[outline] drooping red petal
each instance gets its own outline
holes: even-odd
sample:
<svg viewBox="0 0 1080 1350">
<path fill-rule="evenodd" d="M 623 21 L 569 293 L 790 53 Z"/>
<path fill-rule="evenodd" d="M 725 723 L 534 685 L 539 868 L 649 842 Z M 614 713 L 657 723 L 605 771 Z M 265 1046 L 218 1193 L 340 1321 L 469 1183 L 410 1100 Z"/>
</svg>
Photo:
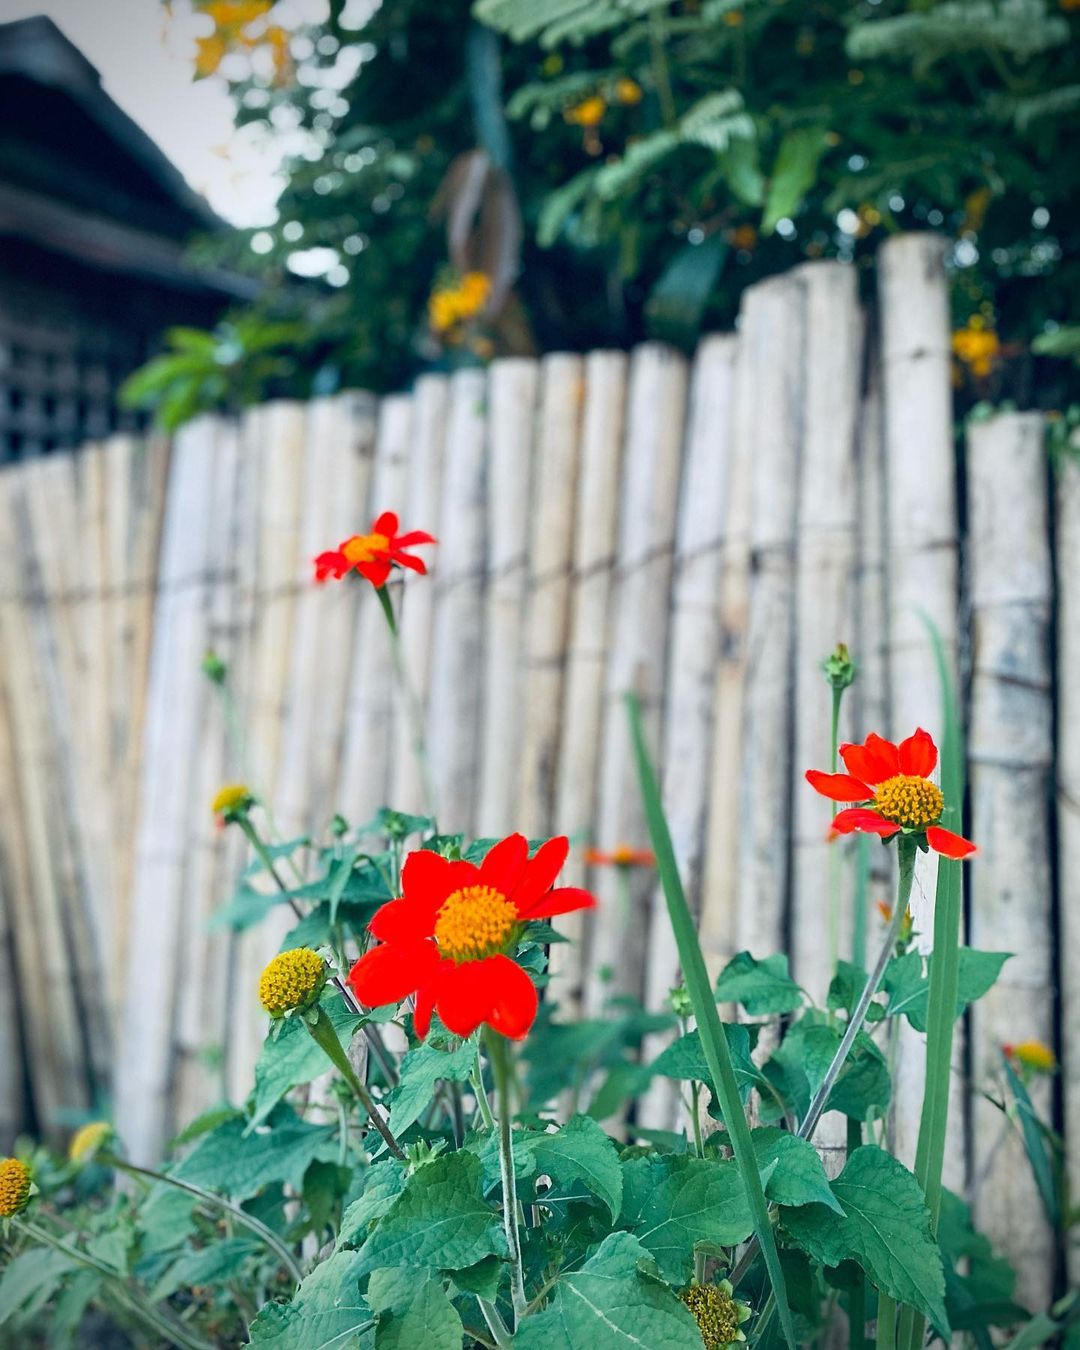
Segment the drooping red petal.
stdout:
<svg viewBox="0 0 1080 1350">
<path fill-rule="evenodd" d="M 428 1033 L 438 988 L 438 968 L 431 978 L 417 990 L 414 1008 L 414 1026 L 417 1036 L 421 1039 L 425 1039 Z"/>
<path fill-rule="evenodd" d="M 478 883 L 480 879 L 479 869 L 473 864 L 464 860 L 450 860 L 430 850 L 421 849 L 408 853 L 402 870 L 401 885 L 403 896 L 408 901 L 432 906 L 433 912 L 456 890 Z"/>
<path fill-rule="evenodd" d="M 535 1017 L 538 1004 L 537 992 L 525 971 L 503 954 L 483 959 L 444 967 L 440 973 L 436 995 L 436 1007 L 443 1024 L 456 1035 L 466 1037 L 485 1021 L 501 1034 L 519 1040 L 526 1035 Z"/>
<path fill-rule="evenodd" d="M 896 746 L 871 732 L 864 744 L 842 744 L 838 750 L 846 767 L 852 775 L 871 785 L 875 785 L 896 775 L 899 771 L 898 751 Z"/>
<path fill-rule="evenodd" d="M 381 535 L 391 540 L 395 539 L 399 526 L 399 519 L 396 513 L 388 510 L 379 515 L 372 525 L 370 533 Z"/>
<path fill-rule="evenodd" d="M 852 808 L 840 812 L 834 819 L 831 827 L 836 833 L 845 834 L 857 831 L 875 833 L 884 838 L 890 837 L 902 828 L 899 824 L 886 820 L 876 812 L 863 808 Z"/>
<path fill-rule="evenodd" d="M 528 917 L 532 919 L 547 918 L 584 909 L 594 908 L 597 904 L 596 898 L 586 889 L 574 887 L 564 887 L 553 889 L 544 894 L 530 911 Z"/>
<path fill-rule="evenodd" d="M 414 530 L 397 537 L 393 541 L 396 548 L 407 548 L 423 544 L 436 544 L 437 540 L 434 536 L 424 531 Z"/>
<path fill-rule="evenodd" d="M 316 583 L 323 583 L 330 577 L 340 580 L 350 568 L 349 562 L 340 551 L 326 551 L 321 553 L 314 559 L 315 579 Z"/>
<path fill-rule="evenodd" d="M 383 905 L 372 918 L 369 924 L 369 932 L 381 942 L 402 943 L 432 936 L 438 905 L 427 902 L 398 898 Z"/>
<path fill-rule="evenodd" d="M 523 877 L 513 894 L 508 897 L 515 905 L 521 918 L 531 918 L 533 907 L 550 887 L 564 864 L 569 851 L 569 839 L 564 836 L 557 836 L 545 842 L 537 851 L 536 855 L 527 863 Z"/>
<path fill-rule="evenodd" d="M 949 858 L 958 860 L 966 858 L 977 851 L 977 847 L 974 843 L 955 833 L 938 826 L 931 826 L 926 829 L 926 839 L 930 846 L 940 854 Z"/>
<path fill-rule="evenodd" d="M 369 1007 L 398 1003 L 430 978 L 439 962 L 438 949 L 433 941 L 422 939 L 404 943 L 379 944 L 360 957 L 349 972 L 348 982 L 359 1001 Z"/>
<path fill-rule="evenodd" d="M 406 553 L 394 551 L 392 555 L 394 561 L 399 565 L 415 572 L 420 575 L 426 575 L 427 569 L 426 565 L 423 560 L 414 555 Z"/>
<path fill-rule="evenodd" d="M 379 562 L 360 562 L 355 565 L 356 571 L 366 578 L 376 589 L 380 589 L 386 582 L 391 572 L 391 565 L 389 561 Z"/>
<path fill-rule="evenodd" d="M 901 742 L 898 748 L 899 769 L 901 773 L 926 778 L 930 776 L 936 766 L 938 758 L 937 748 L 930 734 L 919 727 L 912 736 Z"/>
<path fill-rule="evenodd" d="M 811 769 L 805 772 L 806 779 L 816 791 L 832 800 L 840 802 L 856 802 L 867 801 L 873 797 L 873 790 L 859 779 L 846 774 L 831 774 Z"/>
<path fill-rule="evenodd" d="M 494 845 L 480 864 L 480 877 L 483 883 L 509 897 L 523 877 L 528 860 L 528 841 L 519 833 L 515 833 Z"/>
</svg>

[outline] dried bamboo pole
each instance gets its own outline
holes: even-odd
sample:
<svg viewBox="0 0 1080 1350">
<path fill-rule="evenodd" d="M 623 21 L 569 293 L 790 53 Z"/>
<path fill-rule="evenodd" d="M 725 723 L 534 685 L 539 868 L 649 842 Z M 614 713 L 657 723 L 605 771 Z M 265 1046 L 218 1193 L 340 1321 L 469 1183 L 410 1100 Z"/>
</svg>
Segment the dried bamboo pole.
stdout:
<svg viewBox="0 0 1080 1350">
<path fill-rule="evenodd" d="M 440 540 L 439 574 L 436 580 L 427 740 L 440 828 L 451 831 L 472 831 L 476 813 L 482 725 L 482 683 L 484 664 L 484 542 L 486 523 L 486 437 L 485 433 L 486 375 L 479 370 L 461 370 L 451 378 L 442 509 L 437 535 Z"/>
<path fill-rule="evenodd" d="M 481 835 L 500 836 L 521 825 L 513 813 L 518 784 L 518 754 L 507 755 L 507 729 L 522 726 L 522 647 L 526 605 L 530 507 L 534 507 L 533 480 L 533 444 L 537 418 L 538 362 L 524 358 L 510 358 L 493 363 L 488 374 L 488 508 L 486 630 L 484 716 L 478 831 Z"/>
<path fill-rule="evenodd" d="M 646 344 L 634 352 L 631 369 L 624 466 L 612 607 L 611 643 L 606 669 L 596 842 L 605 849 L 623 842 L 639 846 L 648 840 L 634 771 L 623 696 L 629 688 L 640 694 L 651 751 L 655 756 L 661 744 L 661 719 L 673 550 L 687 384 L 687 363 L 680 355 L 658 344 Z M 591 1012 L 598 1011 L 613 993 L 643 993 L 646 919 L 654 878 L 645 868 L 629 879 L 629 899 L 620 896 L 617 879 L 608 868 L 596 888 L 603 907 L 593 929 L 584 1004 Z"/>
<path fill-rule="evenodd" d="M 522 704 L 517 721 L 521 733 L 516 826 L 532 838 L 550 833 L 556 795 L 562 694 L 569 627 L 569 613 L 582 404 L 584 391 L 582 362 L 578 356 L 559 354 L 544 358 L 541 369 L 541 393 L 535 469 L 530 499 L 532 510 L 529 532 L 528 587 L 524 629 Z M 505 737 L 512 720 L 493 732 L 505 757 Z"/>
<path fill-rule="evenodd" d="M 737 857 L 735 927 L 737 946 L 760 957 L 784 947 L 791 810 L 794 785 L 792 742 L 794 732 L 795 546 L 796 498 L 801 450 L 802 356 L 806 299 L 799 278 L 790 274 L 759 283 L 746 297 L 748 323 L 745 335 L 757 398 L 757 419 L 753 457 L 750 538 L 752 565 L 749 598 L 739 804 L 740 838 Z"/>
<path fill-rule="evenodd" d="M 972 831 L 981 849 L 972 864 L 971 942 L 974 948 L 1013 952 L 994 987 L 971 1008 L 971 1056 L 975 1085 L 1001 1082 L 1001 1044 L 1029 1040 L 1052 1042 L 1054 1015 L 1051 908 L 1050 808 L 1053 749 L 1050 637 L 1052 595 L 1046 457 L 1041 415 L 1012 413 L 969 428 L 968 465 L 973 652 L 971 720 L 969 743 Z M 1002 1143 L 1002 1115 L 978 1094 L 973 1109 L 974 1210 L 977 1224 L 1017 1269 L 1019 1301 L 1034 1309 L 1048 1305 L 1053 1285 L 1054 1244 L 1015 1124 Z M 1044 1120 L 1050 1116 L 1050 1080 L 1031 1084 L 1032 1099 Z"/>
<path fill-rule="evenodd" d="M 1080 460 L 1064 457 L 1058 466 L 1056 482 L 1057 636 L 1057 785 L 1058 869 L 1060 930 L 1059 939 L 1062 1007 L 1061 1022 L 1062 1077 L 1067 1176 L 1071 1195 L 1080 1195 L 1080 970 L 1065 954 L 1080 951 L 1080 685 L 1075 676 L 1080 667 L 1080 532 Z M 1071 1282 L 1080 1284 L 1080 1251 L 1074 1245 L 1067 1255 Z"/>
<path fill-rule="evenodd" d="M 803 370 L 803 438 L 799 480 L 795 621 L 796 627 L 793 852 L 791 914 L 791 956 L 795 976 L 819 1002 L 824 1000 L 836 956 L 850 954 L 850 870 L 837 876 L 836 914 L 830 912 L 830 845 L 825 838 L 831 815 L 828 804 L 800 782 L 799 771 L 810 766 L 828 766 L 831 752 L 831 692 L 821 672 L 821 662 L 841 641 L 853 645 L 857 546 L 856 509 L 856 431 L 860 402 L 862 327 L 855 270 L 841 263 L 823 262 L 804 265 L 795 272 L 805 288 L 807 342 Z M 842 707 L 842 741 L 854 738 L 850 703 Z"/>
<path fill-rule="evenodd" d="M 197 673 L 206 638 L 205 589 L 214 478 L 215 427 L 210 419 L 198 419 L 179 432 L 171 459 L 166 517 L 164 522 L 140 791 L 141 811 L 134 867 L 128 985 L 116 1077 L 117 1117 L 122 1123 L 129 1156 L 139 1164 L 156 1161 L 169 1129 L 173 1083 L 174 1027 L 180 976 L 176 956 L 185 919 L 184 902 L 193 773 L 190 747 L 197 741 L 202 693 Z"/>
<path fill-rule="evenodd" d="M 559 760 L 555 828 L 578 840 L 595 841 L 599 756 L 604 701 L 603 692 L 610 628 L 626 398 L 627 360 L 623 352 L 592 352 L 585 361 L 585 389 L 571 594 L 571 615 L 561 718 L 563 731 Z M 551 947 L 550 960 L 554 996 L 569 1017 L 580 1011 L 584 958 L 591 916 L 580 912 L 560 918 L 560 931 L 572 941 Z M 565 884 L 583 885 L 586 871 L 576 850 L 571 855 L 563 874 Z"/>
<path fill-rule="evenodd" d="M 712 753 L 715 672 L 720 648 L 720 537 L 727 510 L 736 338 L 718 335 L 702 342 L 693 367 L 684 462 L 676 534 L 669 665 L 664 711 L 665 741 L 664 804 L 683 884 L 691 905 L 700 910 L 704 864 L 704 845 Z M 646 1007 L 659 1010 L 680 977 L 678 955 L 665 900 L 654 886 L 649 925 L 649 954 L 645 985 Z M 640 1108 L 641 1123 L 662 1128 L 678 1127 L 679 1091 L 670 1080 L 656 1079 Z M 646 1041 L 644 1057 L 647 1063 L 662 1049 L 665 1037 Z"/>
<path fill-rule="evenodd" d="M 881 311 L 882 385 L 884 416 L 884 486 L 887 508 L 888 604 L 887 638 L 891 697 L 891 734 L 903 738 L 921 724 L 941 743 L 941 695 L 931 643 L 923 617 L 928 617 L 939 633 L 951 671 L 956 667 L 958 577 L 956 499 L 947 285 L 943 265 L 944 241 L 938 235 L 912 234 L 896 236 L 884 244 L 877 260 Z M 914 1161 L 925 1077 L 925 1041 L 904 1025 L 900 1030 L 893 1094 L 893 1143 L 898 1157 L 908 1165 Z M 930 941 L 936 869 L 932 853 L 919 862 L 911 908 L 922 943 Z M 949 1118 L 957 1146 L 946 1150 L 944 1184 L 960 1189 L 964 1181 L 963 1100 L 955 1088 Z"/>
<path fill-rule="evenodd" d="M 407 526 L 438 534 L 443 476 L 443 464 L 449 385 L 445 376 L 425 375 L 416 380 L 413 392 L 413 430 L 408 475 Z M 441 544 L 425 551 L 429 574 L 425 583 L 405 588 L 399 622 L 400 638 L 403 657 L 421 713 L 427 713 L 435 589 L 440 568 Z M 427 808 L 423 778 L 413 747 L 414 730 L 399 699 L 395 720 L 395 747 L 391 802 L 396 809 L 422 814 Z"/>
<path fill-rule="evenodd" d="M 369 821 L 389 799 L 394 718 L 398 702 L 392 647 L 379 599 L 364 587 L 352 655 L 345 717 L 343 763 L 341 769 L 341 807 L 347 818 L 359 824 Z M 412 405 L 410 396 L 398 395 L 385 398 L 380 403 L 369 512 L 372 517 L 387 509 L 403 515 L 411 431 Z M 400 606 L 401 581 L 394 577 L 386 585 L 396 612 Z"/>
</svg>

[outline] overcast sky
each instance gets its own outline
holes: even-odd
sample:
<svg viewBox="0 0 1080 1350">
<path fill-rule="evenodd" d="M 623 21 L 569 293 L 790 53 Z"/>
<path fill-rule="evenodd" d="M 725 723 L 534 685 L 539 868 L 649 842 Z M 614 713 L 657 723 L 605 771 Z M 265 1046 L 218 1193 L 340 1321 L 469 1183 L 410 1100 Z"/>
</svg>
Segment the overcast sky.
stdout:
<svg viewBox="0 0 1080 1350">
<path fill-rule="evenodd" d="M 152 137 L 196 189 L 205 195 L 219 214 L 238 225 L 257 225 L 271 220 L 278 187 L 274 175 L 280 156 L 279 145 L 249 128 L 240 134 L 233 129 L 232 104 L 221 78 L 193 82 L 191 61 L 195 36 L 205 31 L 206 20 L 192 19 L 185 0 L 176 0 L 171 21 L 161 0 L 0 0 L 0 22 L 46 13 L 97 68 L 110 95 Z M 306 17 L 317 17 L 323 0 L 287 0 L 280 8 L 294 7 Z"/>
</svg>

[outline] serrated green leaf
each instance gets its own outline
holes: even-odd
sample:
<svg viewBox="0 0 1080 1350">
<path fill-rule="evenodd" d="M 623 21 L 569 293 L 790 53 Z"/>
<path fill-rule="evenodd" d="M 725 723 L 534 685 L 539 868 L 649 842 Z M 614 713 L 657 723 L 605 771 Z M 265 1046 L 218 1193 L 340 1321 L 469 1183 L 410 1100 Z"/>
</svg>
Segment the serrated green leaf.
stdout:
<svg viewBox="0 0 1080 1350">
<path fill-rule="evenodd" d="M 777 954 L 758 961 L 748 952 L 744 951 L 736 955 L 722 970 L 716 984 L 715 993 L 716 1001 L 740 1003 L 752 1016 L 792 1012 L 803 1006 L 804 996 L 798 985 L 790 977 L 787 955 Z"/>
<path fill-rule="evenodd" d="M 716 1093 L 698 1032 L 694 1030 L 685 1034 L 664 1049 L 651 1066 L 652 1071 L 663 1076 L 685 1081 L 695 1080 L 706 1084 L 716 1098 Z M 724 1023 L 723 1027 L 741 1099 L 745 1103 L 754 1087 L 762 1087 L 765 1083 L 764 1077 L 751 1058 L 751 1039 L 749 1030 L 744 1024 Z"/>
<path fill-rule="evenodd" d="M 79 1268 L 77 1262 L 57 1251 L 32 1248 L 20 1253 L 7 1262 L 0 1277 L 0 1325 L 7 1324 L 17 1312 L 30 1310 L 53 1296 L 67 1274 Z"/>
<path fill-rule="evenodd" d="M 389 1159 L 371 1165 L 365 1173 L 363 1193 L 345 1210 L 337 1240 L 337 1246 L 356 1245 L 363 1240 L 367 1226 L 386 1212 L 404 1189 L 406 1177 L 403 1167 L 397 1160 Z"/>
<path fill-rule="evenodd" d="M 201 1249 L 190 1249 L 182 1253 L 154 1285 L 150 1298 L 155 1302 L 168 1298 L 179 1289 L 199 1285 L 209 1285 L 231 1279 L 238 1275 L 248 1260 L 261 1254 L 262 1249 L 258 1244 L 247 1238 L 222 1238 Z"/>
<path fill-rule="evenodd" d="M 307 1166 L 314 1160 L 330 1161 L 337 1159 L 339 1148 L 335 1130 L 329 1127 L 310 1125 L 300 1120 L 287 1108 L 278 1106 L 269 1121 L 252 1134 L 247 1134 L 243 1119 L 232 1119 L 205 1136 L 172 1171 L 178 1178 L 206 1188 L 222 1191 L 235 1198 L 244 1199 L 270 1183 L 279 1182 L 300 1189 Z"/>
<path fill-rule="evenodd" d="M 739 1170 L 736 1162 L 669 1156 L 661 1158 L 636 1158 L 623 1163 L 624 1199 L 618 1226 L 628 1229 L 653 1256 L 663 1278 L 678 1286 L 687 1282 L 692 1271 L 694 1247 L 701 1242 L 713 1246 L 730 1246 L 746 1239 L 753 1230 L 753 1222 Z"/>
<path fill-rule="evenodd" d="M 464 1333 L 459 1314 L 448 1298 L 442 1282 L 433 1271 L 419 1277 L 415 1267 L 377 1270 L 372 1273 L 368 1291 L 369 1304 L 380 1314 L 374 1342 L 377 1350 L 460 1350 Z"/>
<path fill-rule="evenodd" d="M 645 1350 L 701 1350 L 702 1339 L 692 1316 L 670 1289 L 651 1275 L 649 1254 L 632 1235 L 622 1232 L 610 1234 L 580 1270 L 559 1277 L 547 1309 L 522 1320 L 514 1340 L 515 1350 L 627 1350 L 629 1346 Z"/>
<path fill-rule="evenodd" d="M 375 1319 L 366 1301 L 359 1292 L 361 1264 L 358 1252 L 339 1250 L 317 1265 L 300 1285 L 292 1301 L 287 1304 L 269 1303 L 264 1305 L 249 1328 L 250 1344 L 275 1350 L 351 1350 L 360 1345 L 373 1345 Z"/>
<path fill-rule="evenodd" d="M 867 972 L 847 960 L 840 960 L 837 964 L 836 972 L 830 983 L 827 998 L 827 1008 L 832 1011 L 842 1010 L 850 1014 L 857 1003 L 866 985 L 868 978 Z M 872 1000 L 867 1010 L 866 1021 L 871 1023 L 879 1021 L 887 1014 L 884 1005 Z"/>
<path fill-rule="evenodd" d="M 773 1169 L 765 1186 L 766 1197 L 777 1203 L 791 1208 L 821 1202 L 842 1215 L 842 1208 L 833 1194 L 819 1154 L 811 1142 L 779 1128 L 766 1126 L 755 1129 L 751 1132 L 759 1167 L 763 1173 L 772 1165 Z"/>
<path fill-rule="evenodd" d="M 915 953 L 908 953 L 890 962 L 884 984 L 890 995 L 888 1011 L 890 1015 L 904 1014 L 914 1029 L 925 1033 L 928 1028 L 930 969 L 934 960 L 933 954 L 929 957 L 927 975 L 921 975 L 921 958 Z M 961 1016 L 969 1004 L 981 998 L 994 984 L 1011 953 L 987 952 L 961 947 L 958 953 L 958 963 L 956 1017 Z"/>
<path fill-rule="evenodd" d="M 848 1258 L 859 1262 L 874 1285 L 889 1296 L 924 1313 L 943 1334 L 949 1330 L 944 1301 L 944 1276 L 941 1254 L 931 1234 L 929 1215 L 915 1177 L 891 1156 L 875 1146 L 864 1146 L 852 1152 L 841 1175 L 832 1184 L 833 1193 L 845 1212 L 843 1218 L 824 1206 L 811 1205 L 783 1212 L 783 1224 L 793 1239 L 815 1259 L 833 1267 Z"/>
<path fill-rule="evenodd" d="M 623 1177 L 620 1161 L 614 1144 L 592 1117 L 578 1114 L 555 1132 L 532 1137 L 527 1141 L 538 1172 L 546 1174 L 562 1187 L 579 1181 L 608 1206 L 613 1221 L 618 1214 L 622 1203 Z"/>
<path fill-rule="evenodd" d="M 268 1033 L 255 1068 L 255 1085 L 252 1115 L 247 1127 L 248 1134 L 262 1123 L 278 1103 L 292 1088 L 308 1083 L 333 1067 L 325 1053 L 312 1037 L 301 1018 L 284 1019 L 276 1034 Z M 331 990 L 322 1000 L 321 1004 L 334 1028 L 343 1047 L 347 1049 L 352 1036 L 364 1020 L 363 1016 L 350 1011 L 336 990 Z"/>
<path fill-rule="evenodd" d="M 466 1151 L 439 1158 L 415 1172 L 407 1180 L 404 1191 L 393 1201 L 361 1248 L 362 1270 L 369 1271 L 385 1265 L 431 1266 L 443 1270 L 457 1270 L 475 1264 L 489 1254 L 506 1256 L 506 1243 L 498 1213 L 483 1198 L 481 1161 Z"/>
<path fill-rule="evenodd" d="M 448 1053 L 425 1042 L 406 1053 L 401 1062 L 400 1080 L 391 1100 L 389 1127 L 395 1137 L 400 1137 L 423 1113 L 431 1102 L 436 1083 L 443 1079 L 460 1082 L 467 1081 L 475 1061 L 475 1047 L 468 1041 Z"/>
<path fill-rule="evenodd" d="M 194 1196 L 166 1183 L 160 1183 L 151 1190 L 139 1211 L 139 1223 L 141 1235 L 140 1249 L 146 1255 L 169 1250 L 182 1244 L 195 1228 L 193 1213 L 198 1202 Z"/>
</svg>

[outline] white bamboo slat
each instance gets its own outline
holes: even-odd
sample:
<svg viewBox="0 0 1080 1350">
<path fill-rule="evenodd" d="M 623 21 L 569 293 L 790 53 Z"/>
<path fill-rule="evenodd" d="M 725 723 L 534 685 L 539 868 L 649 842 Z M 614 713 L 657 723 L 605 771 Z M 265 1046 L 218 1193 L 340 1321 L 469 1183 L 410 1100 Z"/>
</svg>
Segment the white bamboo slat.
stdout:
<svg viewBox="0 0 1080 1350">
<path fill-rule="evenodd" d="M 521 730 L 516 826 L 530 838 L 550 834 L 556 795 L 562 694 L 568 636 L 581 413 L 584 388 L 581 357 L 559 354 L 544 358 L 541 369 L 541 390 L 535 467 L 530 500 L 528 587 L 524 632 L 521 715 L 495 731 L 504 757 L 506 728 L 516 724 Z"/>
<path fill-rule="evenodd" d="M 514 811 L 518 785 L 519 754 L 507 754 L 507 730 L 521 725 L 523 684 L 522 659 L 529 551 L 530 510 L 535 511 L 533 450 L 537 418 L 536 404 L 540 373 L 538 362 L 525 358 L 509 358 L 492 363 L 488 376 L 487 593 L 482 755 L 477 829 L 480 836 L 502 836 L 523 826 Z"/>
<path fill-rule="evenodd" d="M 634 351 L 630 373 L 616 566 L 611 598 L 612 622 L 605 680 L 596 843 L 604 850 L 622 844 L 644 846 L 648 839 L 633 760 L 624 696 L 631 689 L 639 696 L 651 754 L 659 756 L 673 552 L 687 386 L 687 363 L 681 355 L 659 344 L 647 344 Z M 603 908 L 593 929 L 584 1002 L 590 1013 L 600 1010 L 611 995 L 627 993 L 639 998 L 643 992 L 647 921 L 653 878 L 649 869 L 636 869 L 627 876 L 629 897 L 621 897 L 614 869 L 607 868 L 597 878 L 596 892 Z"/>
<path fill-rule="evenodd" d="M 665 741 L 663 799 L 684 889 L 695 912 L 701 912 L 705 831 L 712 757 L 715 672 L 720 649 L 720 538 L 725 518 L 729 470 L 736 339 L 730 335 L 707 338 L 698 351 L 692 373 L 686 441 L 675 545 L 675 567 L 672 588 L 670 653 L 664 712 Z M 664 895 L 654 883 L 649 924 L 649 954 L 645 988 L 646 1007 L 659 1010 L 680 978 L 679 961 Z M 679 1094 L 672 1081 L 656 1078 L 639 1111 L 642 1123 L 662 1128 L 678 1127 Z M 646 1040 L 644 1057 L 647 1063 L 662 1049 L 665 1037 Z"/>
<path fill-rule="evenodd" d="M 483 634 L 486 509 L 486 377 L 480 370 L 461 370 L 451 378 L 441 513 L 437 534 L 440 540 L 439 573 L 435 583 L 435 610 L 433 626 L 427 744 L 439 823 L 442 831 L 472 831 L 476 813 L 482 727 Z"/>
<path fill-rule="evenodd" d="M 1041 415 L 1012 413 L 969 427 L 968 446 L 973 659 L 969 746 L 972 831 L 980 850 L 972 864 L 971 943 L 976 949 L 1012 952 L 995 985 L 971 1010 L 971 1057 L 975 1086 L 1001 1083 L 1001 1045 L 1031 1040 L 1052 1043 L 1054 1016 L 1051 909 L 1050 811 L 1053 751 L 1050 633 L 1052 602 L 1046 455 Z M 973 1112 L 974 1211 L 979 1227 L 1018 1270 L 1018 1300 L 1033 1309 L 1047 1306 L 1053 1288 L 1053 1241 L 1015 1122 L 1004 1133 L 1001 1112 L 976 1094 Z M 1045 1120 L 1051 1112 L 1050 1081 L 1044 1078 L 1030 1085 L 1034 1106 Z"/>
<path fill-rule="evenodd" d="M 584 401 L 577 512 L 574 543 L 570 627 L 561 717 L 563 730 L 559 759 L 555 827 L 578 843 L 595 843 L 596 811 L 606 655 L 611 623 L 611 598 L 621 476 L 628 359 L 621 352 L 595 352 L 586 357 Z M 559 930 L 568 940 L 550 948 L 551 991 L 567 1017 L 579 1012 L 587 941 L 592 928 L 592 914 L 580 912 L 560 917 Z M 562 875 L 565 885 L 584 885 L 587 877 L 578 848 L 574 848 Z"/>
</svg>

